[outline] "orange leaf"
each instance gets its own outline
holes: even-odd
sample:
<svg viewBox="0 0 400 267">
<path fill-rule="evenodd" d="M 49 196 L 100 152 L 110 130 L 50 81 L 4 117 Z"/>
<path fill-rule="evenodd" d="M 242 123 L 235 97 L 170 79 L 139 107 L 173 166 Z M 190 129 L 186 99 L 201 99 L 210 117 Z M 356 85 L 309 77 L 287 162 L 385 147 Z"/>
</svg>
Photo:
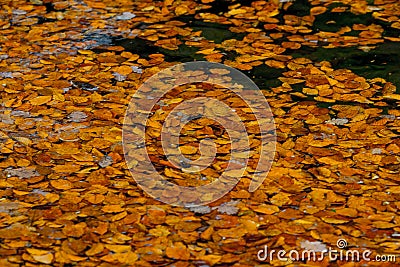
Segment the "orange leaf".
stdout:
<svg viewBox="0 0 400 267">
<path fill-rule="evenodd" d="M 184 244 L 180 242 L 176 242 L 172 247 L 168 247 L 166 250 L 166 255 L 170 258 L 184 260 L 188 260 L 190 257 L 190 253 L 189 251 Z"/>
<path fill-rule="evenodd" d="M 115 67 L 115 72 L 116 72 L 122 75 L 126 75 L 125 76 L 133 72 L 132 68 L 131 67 L 126 65 L 121 65 L 123 66 L 120 66 L 116 68 Z"/>
<path fill-rule="evenodd" d="M 67 190 L 72 188 L 72 183 L 67 180 L 59 179 L 57 180 L 53 180 L 49 183 L 55 188 L 61 190 Z"/>
<path fill-rule="evenodd" d="M 121 212 L 125 210 L 125 208 L 124 208 L 119 205 L 107 205 L 103 207 L 102 210 L 103 211 L 107 213 L 117 213 Z"/>
</svg>

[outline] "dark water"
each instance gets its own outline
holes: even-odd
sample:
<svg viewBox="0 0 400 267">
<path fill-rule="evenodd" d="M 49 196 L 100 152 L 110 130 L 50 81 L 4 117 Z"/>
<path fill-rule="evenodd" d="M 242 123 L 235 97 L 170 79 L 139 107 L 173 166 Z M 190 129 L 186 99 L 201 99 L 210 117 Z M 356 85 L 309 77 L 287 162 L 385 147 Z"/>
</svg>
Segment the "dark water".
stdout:
<svg viewBox="0 0 400 267">
<path fill-rule="evenodd" d="M 299 50 L 293 52 L 291 56 L 298 57 L 305 57 L 315 61 L 320 61 L 325 60 L 331 62 L 332 66 L 336 69 L 346 68 L 351 70 L 355 73 L 366 78 L 373 78 L 380 77 L 395 84 L 397 87 L 397 91 L 399 94 L 400 84 L 400 44 L 386 41 L 385 43 L 378 45 L 376 49 L 364 52 L 356 47 L 342 48 L 334 48 L 328 49 L 320 47 L 316 48 L 307 47 L 303 47 Z"/>
<path fill-rule="evenodd" d="M 345 68 L 351 70 L 357 74 L 366 78 L 371 78 L 380 77 L 394 83 L 398 89 L 398 94 L 400 90 L 400 43 L 385 40 L 384 43 L 377 44 L 375 49 L 365 52 L 361 50 L 356 46 L 343 48 L 344 47 L 332 48 L 324 48 L 325 43 L 321 43 L 319 47 L 314 48 L 303 46 L 300 49 L 289 52 L 293 57 L 303 57 L 308 58 L 314 61 L 320 61 L 325 60 L 330 62 L 335 69 Z M 329 11 L 325 13 L 317 16 L 313 26 L 314 33 L 319 31 L 336 32 L 343 27 L 347 26 L 351 28 L 353 24 L 360 24 L 369 25 L 374 24 L 379 25 L 384 29 L 383 37 L 400 37 L 400 30 L 391 28 L 389 24 L 383 21 L 379 20 L 373 18 L 371 13 L 357 15 L 350 12 L 345 12 L 337 13 L 333 16 Z M 353 30 L 344 35 L 351 36 L 357 36 L 361 32 Z M 328 10 L 341 6 L 347 6 L 339 3 L 329 5 Z M 369 1 L 368 4 L 373 4 L 373 1 Z M 296 3 L 306 2 L 302 0 Z"/>
<path fill-rule="evenodd" d="M 380 77 L 392 82 L 400 89 L 400 44 L 385 40 L 385 43 L 377 44 L 375 49 L 365 52 L 356 47 L 323 48 L 327 43 L 319 43 L 317 48 L 303 46 L 297 50 L 289 50 L 284 53 L 295 57 L 305 57 L 317 62 L 325 60 L 331 62 L 333 68 L 337 69 L 344 68 L 349 69 L 357 74 L 366 78 Z M 101 37 L 96 36 L 99 42 L 124 47 L 126 51 L 131 51 L 145 57 L 154 53 L 162 53 L 167 61 L 186 62 L 197 60 L 204 60 L 203 55 L 197 54 L 198 48 L 188 46 L 182 43 L 177 50 L 169 50 L 157 47 L 146 41 L 139 38 L 128 39 L 106 36 Z M 317 16 L 312 28 L 314 34 L 320 31 L 336 32 L 346 25 L 350 27 L 354 24 L 360 24 L 369 25 L 373 23 L 382 26 L 384 30 L 383 36 L 400 37 L 400 30 L 391 28 L 387 23 L 374 19 L 370 13 L 357 15 L 350 12 L 335 13 L 334 17 L 330 11 Z M 245 35 L 231 32 L 228 25 L 224 25 L 196 20 L 193 16 L 181 16 L 177 18 L 195 31 L 202 31 L 202 36 L 208 40 L 213 40 L 216 44 L 228 39 L 242 40 Z M 245 73 L 256 82 L 259 87 L 265 89 L 277 86 L 281 83 L 277 79 L 286 69 L 280 70 L 263 65 Z M 283 24 L 283 14 L 290 14 L 301 16 L 308 15 L 311 6 L 307 0 L 297 0 L 291 7 L 282 14 L 276 16 Z M 252 1 L 230 1 L 222 0 L 217 2 L 207 11 L 216 14 L 228 11 L 229 5 L 239 3 L 243 5 L 250 5 Z M 224 59 L 233 59 L 237 56 L 235 52 L 225 51 Z M 344 5 L 340 3 L 334 3 L 328 7 L 328 10 Z M 360 32 L 352 30 L 344 35 L 357 36 Z M 287 40 L 285 36 L 279 40 L 275 40 L 279 43 Z M 104 50 L 93 48 L 96 53 Z M 257 27 L 263 30 L 263 24 L 261 23 Z M 139 26 L 144 28 L 149 25 L 143 24 Z"/>
</svg>

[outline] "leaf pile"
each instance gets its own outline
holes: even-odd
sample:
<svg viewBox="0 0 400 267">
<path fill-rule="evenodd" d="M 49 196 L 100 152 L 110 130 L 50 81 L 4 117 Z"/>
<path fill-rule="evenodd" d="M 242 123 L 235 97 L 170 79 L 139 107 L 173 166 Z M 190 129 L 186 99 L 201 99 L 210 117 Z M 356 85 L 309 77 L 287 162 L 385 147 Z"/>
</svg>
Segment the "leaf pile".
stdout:
<svg viewBox="0 0 400 267">
<path fill-rule="evenodd" d="M 399 250 L 400 167 L 399 110 L 400 96 L 396 83 L 380 77 L 368 78 L 350 70 L 334 68 L 335 63 L 322 58 L 316 60 L 295 54 L 302 49 L 354 48 L 368 54 L 386 43 L 398 47 L 400 32 L 400 3 L 392 0 L 322 1 L 240 1 L 184 0 L 147 1 L 8 0 L 0 2 L 0 258 L 0 266 L 253 266 L 258 265 L 257 252 L 265 246 L 278 250 L 336 247 L 336 239 L 345 238 L 351 249 L 370 249 L 375 254 L 396 254 Z M 196 59 L 218 62 L 240 69 L 257 81 L 271 107 L 276 125 L 278 142 L 274 164 L 264 184 L 254 194 L 247 191 L 250 180 L 245 176 L 231 193 L 207 207 L 178 208 L 165 205 L 144 194 L 130 175 L 122 152 L 122 125 L 130 97 L 145 80 L 159 71 L 176 63 Z M 198 140 L 211 135 L 218 143 L 218 161 L 200 175 L 186 176 L 170 166 L 161 153 L 157 132 L 168 112 L 180 102 L 203 93 L 234 105 L 240 115 L 246 116 L 246 108 L 225 91 L 193 86 L 187 90 L 173 91 L 164 97 L 154 113 L 146 132 L 150 154 L 159 171 L 177 183 L 202 184 L 216 178 L 224 168 L 230 148 L 225 133 L 217 123 L 194 117 L 182 130 L 181 151 L 190 158 L 198 157 Z M 258 134 L 252 131 L 251 115 L 246 121 L 251 137 L 252 156 L 246 172 L 251 173 L 257 160 Z M 317 264 L 345 266 L 346 262 L 326 260 Z M 362 262 L 355 265 L 385 266 L 375 262 Z M 271 265 L 278 266 L 285 263 L 272 259 Z"/>
</svg>

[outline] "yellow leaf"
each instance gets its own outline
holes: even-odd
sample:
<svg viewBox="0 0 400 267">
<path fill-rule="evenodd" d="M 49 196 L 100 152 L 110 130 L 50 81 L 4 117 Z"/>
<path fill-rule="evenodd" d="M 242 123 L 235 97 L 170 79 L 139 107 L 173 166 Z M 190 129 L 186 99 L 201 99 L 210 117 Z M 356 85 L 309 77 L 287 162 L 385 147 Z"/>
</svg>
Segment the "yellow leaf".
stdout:
<svg viewBox="0 0 400 267">
<path fill-rule="evenodd" d="M 69 260 L 77 262 L 75 261 L 82 261 L 87 259 L 87 257 L 82 257 L 70 254 L 67 255 L 67 256 Z"/>
<path fill-rule="evenodd" d="M 373 226 L 376 228 L 383 229 L 389 229 L 389 228 L 391 229 L 397 226 L 397 225 L 392 223 L 381 221 L 375 221 L 377 222 L 373 222 Z"/>
<path fill-rule="evenodd" d="M 13 193 L 17 195 L 17 196 L 21 196 L 30 194 L 30 192 L 15 190 L 14 188 Z"/>
<path fill-rule="evenodd" d="M 30 165 L 30 161 L 25 159 L 20 159 L 19 161 L 18 159 L 17 166 L 22 167 L 26 167 Z"/>
<path fill-rule="evenodd" d="M 103 244 L 99 243 L 95 243 L 93 244 L 92 244 L 90 249 L 84 253 L 88 256 L 92 256 L 100 253 L 104 250 L 104 248 Z"/>
<path fill-rule="evenodd" d="M 278 212 L 279 212 L 279 208 L 277 206 L 271 205 L 263 204 L 253 208 L 254 211 L 259 213 L 266 214 L 270 215 L 275 213 Z"/>
<path fill-rule="evenodd" d="M 115 72 L 119 73 L 120 74 L 125 76 L 133 72 L 132 68 L 131 67 L 126 65 L 121 65 L 123 66 L 120 66 L 116 68 L 115 67 Z"/>
<path fill-rule="evenodd" d="M 215 52 L 214 49 L 215 48 L 211 48 L 207 49 L 204 49 L 196 52 L 196 54 L 202 54 L 207 55 L 211 54 Z"/>
<path fill-rule="evenodd" d="M 76 165 L 66 164 L 64 165 L 58 165 L 54 167 L 53 168 L 54 171 L 58 173 L 72 173 L 80 170 L 80 166 Z"/>
<path fill-rule="evenodd" d="M 307 88 L 303 88 L 302 91 L 304 94 L 311 95 L 318 95 L 318 91 L 317 89 Z"/>
<path fill-rule="evenodd" d="M 123 208 L 119 205 L 107 205 L 102 208 L 103 213 L 104 212 L 109 213 L 117 213 L 121 212 L 125 210 L 125 208 Z"/>
<path fill-rule="evenodd" d="M 242 14 L 246 13 L 246 10 L 241 8 L 237 9 L 233 9 L 228 12 L 229 15 L 233 15 Z"/>
<path fill-rule="evenodd" d="M 52 261 L 54 257 L 52 253 L 48 251 L 31 248 L 27 248 L 27 252 L 32 256 L 34 260 L 39 262 L 41 263 L 50 264 Z"/>
<path fill-rule="evenodd" d="M 246 173 L 241 169 L 234 169 L 224 172 L 224 176 L 232 177 L 235 178 L 239 178 Z"/>
<path fill-rule="evenodd" d="M 105 247 L 109 250 L 115 253 L 122 253 L 126 252 L 131 251 L 131 246 L 129 245 L 117 245 L 109 244 L 105 244 Z"/>
<path fill-rule="evenodd" d="M 30 100 L 29 99 L 30 104 L 35 105 L 42 105 L 50 101 L 51 101 L 52 97 L 53 96 L 39 96 L 34 98 Z"/>
<path fill-rule="evenodd" d="M 336 141 L 332 139 L 326 139 L 322 140 L 312 140 L 309 144 L 310 146 L 317 147 L 323 147 L 331 145 L 336 143 Z"/>
<path fill-rule="evenodd" d="M 317 6 L 310 9 L 310 14 L 315 16 L 318 15 L 322 14 L 322 13 L 326 12 L 327 8 L 325 7 L 319 6 Z"/>
<path fill-rule="evenodd" d="M 174 98 L 172 99 L 164 100 L 164 103 L 168 105 L 179 103 L 183 101 L 183 98 Z"/>
<path fill-rule="evenodd" d="M 334 165 L 332 166 L 338 165 L 340 166 L 344 164 L 344 162 L 340 162 L 332 158 L 328 157 L 322 157 L 316 160 L 320 161 L 318 162 L 324 163 L 328 165 Z"/>
<path fill-rule="evenodd" d="M 28 146 L 32 144 L 32 140 L 29 139 L 25 137 L 14 137 L 14 139 L 18 141 L 24 145 Z"/>
<path fill-rule="evenodd" d="M 57 180 L 53 180 L 49 183 L 55 188 L 61 190 L 67 190 L 72 188 L 72 183 L 67 180 L 59 179 Z"/>
<path fill-rule="evenodd" d="M 190 253 L 189 251 L 184 244 L 180 242 L 176 242 L 173 246 L 167 248 L 166 251 L 166 255 L 170 258 L 174 259 L 187 260 L 190 258 Z"/>
<path fill-rule="evenodd" d="M 52 193 L 47 193 L 45 196 L 46 200 L 50 202 L 54 202 L 58 200 L 60 199 L 58 198 L 60 198 L 58 194 Z"/>
<path fill-rule="evenodd" d="M 70 98 L 75 104 L 79 104 L 84 103 L 88 101 L 88 97 L 80 96 L 70 96 Z"/>
<path fill-rule="evenodd" d="M 398 94 L 387 94 L 389 95 L 384 95 L 383 98 L 396 100 L 400 100 L 400 95 Z"/>
<path fill-rule="evenodd" d="M 197 148 L 192 146 L 186 145 L 182 146 L 181 145 L 180 149 L 183 154 L 195 154 L 197 152 Z"/>
<path fill-rule="evenodd" d="M 180 5 L 176 7 L 175 12 L 176 15 L 179 16 L 186 14 L 189 10 L 187 6 L 184 5 Z"/>
<path fill-rule="evenodd" d="M 55 144 L 53 145 L 55 152 L 56 152 L 61 155 L 68 155 L 77 154 L 80 152 L 78 147 L 77 147 L 71 143 L 66 142 L 66 143 L 59 144 Z"/>
<path fill-rule="evenodd" d="M 111 217 L 111 221 L 113 222 L 118 221 L 122 219 L 128 215 L 129 214 L 125 211 L 120 213 L 119 213 Z"/>
<path fill-rule="evenodd" d="M 339 219 L 328 217 L 323 217 L 321 218 L 324 222 L 334 224 L 343 224 L 349 222 L 349 220 L 345 220 Z"/>
<path fill-rule="evenodd" d="M 105 198 L 103 195 L 99 194 L 88 194 L 85 198 L 87 201 L 93 204 L 99 204 L 103 202 Z"/>
<path fill-rule="evenodd" d="M 358 213 L 356 209 L 352 208 L 343 208 L 341 209 L 337 209 L 336 212 L 337 214 L 349 217 L 357 217 Z"/>
<path fill-rule="evenodd" d="M 128 252 L 119 254 L 114 254 L 119 256 L 118 259 L 119 262 L 125 264 L 131 265 L 133 263 L 138 260 L 138 255 L 135 253 L 131 251 Z"/>
<path fill-rule="evenodd" d="M 49 253 L 48 254 L 42 255 L 32 255 L 33 259 L 41 263 L 48 264 L 50 264 L 53 260 L 54 257 L 53 254 Z"/>
<path fill-rule="evenodd" d="M 278 206 L 281 206 L 289 204 L 292 202 L 290 198 L 289 199 L 290 194 L 283 193 L 279 193 L 277 194 L 271 198 L 271 203 Z"/>
<path fill-rule="evenodd" d="M 156 237 L 160 237 L 164 236 L 165 237 L 169 235 L 170 233 L 170 232 L 167 227 L 160 225 L 156 225 L 158 226 L 154 229 L 150 229 L 149 231 L 149 234 Z"/>
<path fill-rule="evenodd" d="M 32 255 L 44 255 L 49 253 L 49 251 L 43 250 L 32 248 L 27 248 L 27 252 Z"/>
<path fill-rule="evenodd" d="M 94 93 L 90 96 L 90 98 L 92 101 L 93 102 L 99 102 L 101 101 L 103 97 L 99 94 L 96 92 Z"/>
</svg>

